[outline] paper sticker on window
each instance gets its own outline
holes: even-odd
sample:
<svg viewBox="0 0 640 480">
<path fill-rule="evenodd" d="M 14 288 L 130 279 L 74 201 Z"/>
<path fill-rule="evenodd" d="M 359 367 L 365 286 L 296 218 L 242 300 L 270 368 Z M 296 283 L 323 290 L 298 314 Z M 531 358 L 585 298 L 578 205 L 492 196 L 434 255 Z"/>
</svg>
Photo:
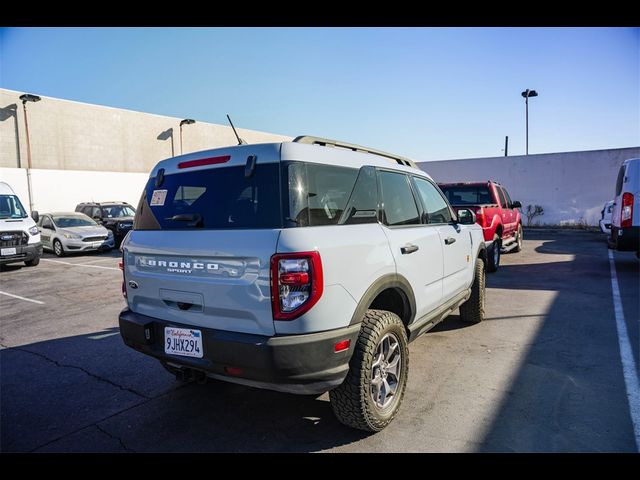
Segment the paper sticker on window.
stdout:
<svg viewBox="0 0 640 480">
<path fill-rule="evenodd" d="M 151 200 L 150 205 L 153 206 L 162 206 L 165 204 L 165 200 L 167 195 L 167 191 L 166 189 L 164 190 L 155 190 L 153 191 Z"/>
</svg>

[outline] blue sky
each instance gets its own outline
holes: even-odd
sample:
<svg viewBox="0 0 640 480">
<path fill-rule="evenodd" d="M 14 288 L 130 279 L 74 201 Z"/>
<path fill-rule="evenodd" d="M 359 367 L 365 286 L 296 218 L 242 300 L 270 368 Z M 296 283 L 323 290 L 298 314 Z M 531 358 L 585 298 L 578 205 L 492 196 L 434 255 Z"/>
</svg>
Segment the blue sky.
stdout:
<svg viewBox="0 0 640 480">
<path fill-rule="evenodd" d="M 0 87 L 96 104 L 224 124 L 229 112 L 236 126 L 291 135 L 308 134 L 345 140 L 405 155 L 419 161 L 503 155 L 504 137 L 509 134 L 509 155 L 525 154 L 525 108 L 520 92 L 527 88 L 536 89 L 540 96 L 530 101 L 529 153 L 640 146 L 640 29 L 634 28 L 18 28 L 0 29 Z"/>
</svg>

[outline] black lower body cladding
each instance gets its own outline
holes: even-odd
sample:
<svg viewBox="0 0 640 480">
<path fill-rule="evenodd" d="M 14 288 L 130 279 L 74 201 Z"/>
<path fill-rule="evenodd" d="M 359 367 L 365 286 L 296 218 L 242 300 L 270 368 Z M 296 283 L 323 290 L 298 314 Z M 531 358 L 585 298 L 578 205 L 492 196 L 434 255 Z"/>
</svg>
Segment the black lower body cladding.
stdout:
<svg viewBox="0 0 640 480">
<path fill-rule="evenodd" d="M 202 371 L 213 376 L 233 382 L 280 391 L 303 394 L 320 394 L 341 384 L 348 372 L 349 363 L 360 328 L 360 324 L 330 331 L 300 335 L 276 336 L 272 337 L 211 329 L 169 322 L 135 313 L 125 307 L 119 317 L 120 331 L 125 344 L 141 352 L 182 368 Z M 203 358 L 185 357 L 164 353 L 164 330 L 166 326 L 201 330 L 203 346 Z M 346 350 L 334 353 L 335 343 L 350 339 L 350 347 Z M 235 375 L 228 375 L 227 367 L 242 372 Z"/>
<path fill-rule="evenodd" d="M 616 250 L 625 251 L 633 251 L 637 252 L 640 251 L 640 226 L 636 226 L 624 228 L 620 228 L 612 225 L 611 230 L 611 235 L 609 239 L 609 245 Z"/>
</svg>

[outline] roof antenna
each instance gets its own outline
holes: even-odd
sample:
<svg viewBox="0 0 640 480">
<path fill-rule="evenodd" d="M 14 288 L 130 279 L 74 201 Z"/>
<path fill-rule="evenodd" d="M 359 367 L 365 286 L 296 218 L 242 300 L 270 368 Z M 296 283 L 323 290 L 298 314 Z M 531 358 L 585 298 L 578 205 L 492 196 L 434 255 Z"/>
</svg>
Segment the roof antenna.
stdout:
<svg viewBox="0 0 640 480">
<path fill-rule="evenodd" d="M 233 124 L 229 115 L 227 113 L 227 118 L 232 128 L 235 135 L 238 140 L 238 145 L 246 145 L 247 143 L 246 141 L 239 137 L 239 136 Z"/>
</svg>

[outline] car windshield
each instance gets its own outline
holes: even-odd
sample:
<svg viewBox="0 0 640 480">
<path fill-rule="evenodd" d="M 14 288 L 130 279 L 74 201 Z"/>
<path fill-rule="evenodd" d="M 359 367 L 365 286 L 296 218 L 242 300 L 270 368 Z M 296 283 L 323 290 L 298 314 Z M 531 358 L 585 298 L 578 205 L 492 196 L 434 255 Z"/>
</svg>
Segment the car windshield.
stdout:
<svg viewBox="0 0 640 480">
<path fill-rule="evenodd" d="M 458 206 L 463 205 L 476 205 L 495 204 L 490 193 L 488 186 L 484 185 L 451 185 L 453 186 L 440 185 L 441 190 L 445 195 L 450 204 Z"/>
<path fill-rule="evenodd" d="M 20 201 L 17 196 L 13 195 L 0 195 L 0 219 L 10 219 L 25 218 L 28 216 Z"/>
<path fill-rule="evenodd" d="M 62 228 L 76 227 L 91 226 L 95 226 L 98 224 L 90 218 L 84 215 L 65 215 L 63 216 L 52 216 L 53 220 L 56 226 Z"/>
<path fill-rule="evenodd" d="M 112 218 L 127 217 L 131 217 L 135 215 L 135 211 L 132 207 L 125 205 L 102 205 L 102 207 L 104 218 Z"/>
</svg>

